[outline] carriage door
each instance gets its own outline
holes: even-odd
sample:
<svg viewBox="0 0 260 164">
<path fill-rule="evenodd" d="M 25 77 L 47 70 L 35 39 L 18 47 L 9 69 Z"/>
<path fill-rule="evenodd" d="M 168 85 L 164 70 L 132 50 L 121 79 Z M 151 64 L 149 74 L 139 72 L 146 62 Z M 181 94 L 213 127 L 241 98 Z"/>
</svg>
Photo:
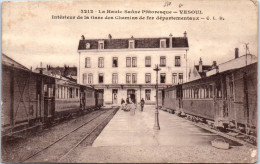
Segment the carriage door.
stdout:
<svg viewBox="0 0 260 164">
<path fill-rule="evenodd" d="M 229 99 L 228 101 L 229 97 L 227 87 L 228 83 L 227 85 L 227 81 L 226 77 L 228 76 L 224 77 L 223 78 L 222 84 L 223 88 L 222 86 L 223 94 L 223 118 L 226 119 L 228 118 L 229 111 L 229 107 L 230 103 L 229 105 Z"/>
<path fill-rule="evenodd" d="M 44 84 L 44 115 L 45 119 L 49 120 L 52 116 L 54 113 L 54 94 L 55 96 L 54 91 L 54 84 Z"/>
<path fill-rule="evenodd" d="M 112 102 L 113 104 L 117 104 L 117 98 L 118 90 L 116 89 L 112 89 Z"/>
<path fill-rule="evenodd" d="M 214 91 L 215 96 L 214 99 L 215 117 L 215 125 L 218 126 L 223 126 L 223 123 L 226 123 L 226 119 L 224 119 L 228 117 L 228 109 L 227 96 L 227 92 L 226 79 L 222 77 L 218 77 L 216 81 Z"/>
<path fill-rule="evenodd" d="M 234 111 L 234 86 L 233 88 L 234 84 L 234 79 L 233 74 L 229 74 L 231 75 L 227 76 L 227 82 L 226 80 L 227 90 L 227 106 L 228 106 L 227 110 L 228 108 L 227 112 L 228 118 L 232 119 L 229 121 L 234 120 L 236 120 L 236 111 Z"/>
</svg>

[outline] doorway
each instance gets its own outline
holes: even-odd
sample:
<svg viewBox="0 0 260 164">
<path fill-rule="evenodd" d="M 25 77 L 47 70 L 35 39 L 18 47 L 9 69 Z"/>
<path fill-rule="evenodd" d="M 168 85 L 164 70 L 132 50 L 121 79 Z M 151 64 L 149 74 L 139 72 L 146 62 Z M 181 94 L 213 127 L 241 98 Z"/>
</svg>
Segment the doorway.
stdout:
<svg viewBox="0 0 260 164">
<path fill-rule="evenodd" d="M 116 89 L 112 89 L 112 104 L 117 104 L 117 98 L 118 90 Z"/>
<path fill-rule="evenodd" d="M 128 89 L 127 92 L 127 97 L 130 97 L 133 103 L 136 103 L 136 94 L 134 89 Z"/>
</svg>

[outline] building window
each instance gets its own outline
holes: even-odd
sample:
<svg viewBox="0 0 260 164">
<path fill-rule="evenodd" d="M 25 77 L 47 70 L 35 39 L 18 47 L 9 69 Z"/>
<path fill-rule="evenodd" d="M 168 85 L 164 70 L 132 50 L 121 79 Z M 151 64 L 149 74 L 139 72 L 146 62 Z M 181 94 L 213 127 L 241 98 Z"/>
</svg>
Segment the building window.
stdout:
<svg viewBox="0 0 260 164">
<path fill-rule="evenodd" d="M 133 84 L 137 83 L 137 75 L 138 74 L 134 73 L 132 75 L 132 83 L 135 83 Z"/>
<path fill-rule="evenodd" d="M 151 67 L 151 57 L 150 56 L 146 56 L 145 59 L 145 67 Z"/>
<path fill-rule="evenodd" d="M 99 83 L 103 83 L 104 81 L 104 77 L 103 73 L 100 73 L 99 76 Z"/>
<path fill-rule="evenodd" d="M 137 58 L 136 57 L 132 57 L 132 67 L 137 67 Z"/>
<path fill-rule="evenodd" d="M 172 83 L 175 84 L 177 83 L 177 73 L 172 73 Z"/>
<path fill-rule="evenodd" d="M 131 67 L 131 57 L 126 57 L 126 67 Z"/>
<path fill-rule="evenodd" d="M 135 48 L 134 44 L 134 40 L 130 40 L 129 43 L 129 48 L 131 49 Z"/>
<path fill-rule="evenodd" d="M 145 100 L 150 100 L 151 92 L 151 90 L 145 90 Z"/>
<path fill-rule="evenodd" d="M 90 57 L 86 57 L 88 58 L 85 58 L 85 68 L 90 68 L 91 67 L 90 62 Z"/>
<path fill-rule="evenodd" d="M 112 67 L 118 67 L 118 58 L 117 57 L 113 57 L 113 62 L 112 60 L 113 64 L 112 62 Z"/>
<path fill-rule="evenodd" d="M 166 81 L 166 74 L 165 73 L 161 73 L 160 76 L 160 83 L 165 83 Z"/>
<path fill-rule="evenodd" d="M 89 73 L 91 74 L 88 74 L 88 83 L 91 84 L 93 83 L 93 74 Z"/>
<path fill-rule="evenodd" d="M 166 65 L 166 57 L 165 56 L 161 56 L 160 59 L 160 65 L 161 67 L 165 67 Z"/>
<path fill-rule="evenodd" d="M 118 74 L 117 73 L 113 73 L 112 76 L 112 82 L 113 84 L 117 84 L 118 82 Z"/>
<path fill-rule="evenodd" d="M 98 49 L 104 49 L 104 41 L 98 41 Z"/>
<path fill-rule="evenodd" d="M 179 73 L 179 82 L 180 84 L 183 83 L 183 73 Z"/>
<path fill-rule="evenodd" d="M 146 73 L 145 76 L 145 82 L 147 83 L 151 83 L 151 74 L 150 73 Z"/>
<path fill-rule="evenodd" d="M 87 84 L 87 74 L 85 72 L 83 75 L 83 84 Z"/>
<path fill-rule="evenodd" d="M 161 41 L 160 39 L 160 48 L 166 48 L 166 39 L 162 39 Z"/>
<path fill-rule="evenodd" d="M 104 66 L 104 58 L 103 57 L 99 57 L 98 62 L 98 66 L 99 68 L 103 68 Z"/>
<path fill-rule="evenodd" d="M 126 75 L 126 83 L 131 83 L 131 75 L 132 74 L 128 73 Z"/>
<path fill-rule="evenodd" d="M 180 67 L 181 65 L 180 56 L 175 56 L 175 65 L 176 67 Z"/>
</svg>

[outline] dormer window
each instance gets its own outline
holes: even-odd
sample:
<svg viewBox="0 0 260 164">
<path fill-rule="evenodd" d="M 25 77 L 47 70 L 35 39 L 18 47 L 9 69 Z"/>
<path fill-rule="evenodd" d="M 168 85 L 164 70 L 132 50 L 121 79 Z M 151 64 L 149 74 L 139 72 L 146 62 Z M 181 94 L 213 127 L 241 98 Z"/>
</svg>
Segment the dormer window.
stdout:
<svg viewBox="0 0 260 164">
<path fill-rule="evenodd" d="M 98 49 L 104 49 L 104 41 L 98 41 Z"/>
<path fill-rule="evenodd" d="M 166 39 L 161 39 L 160 42 L 160 48 L 166 48 Z"/>
<path fill-rule="evenodd" d="M 134 44 L 135 46 L 134 42 L 135 44 L 134 40 L 129 40 L 129 49 L 134 49 L 135 48 Z"/>
</svg>

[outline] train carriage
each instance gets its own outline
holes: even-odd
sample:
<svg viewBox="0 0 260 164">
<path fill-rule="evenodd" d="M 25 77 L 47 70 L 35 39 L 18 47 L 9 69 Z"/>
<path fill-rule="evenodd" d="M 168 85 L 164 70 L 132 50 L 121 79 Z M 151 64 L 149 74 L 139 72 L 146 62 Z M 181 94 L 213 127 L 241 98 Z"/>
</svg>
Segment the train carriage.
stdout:
<svg viewBox="0 0 260 164">
<path fill-rule="evenodd" d="M 79 85 L 74 82 L 69 81 L 71 80 L 59 79 L 55 79 L 55 84 L 53 90 L 55 89 L 55 115 L 56 117 L 67 116 L 71 115 L 71 113 L 76 112 L 80 110 L 80 85 Z"/>
<path fill-rule="evenodd" d="M 2 57 L 2 81 L 1 85 L 2 89 L 2 127 L 1 131 L 3 136 L 12 134 L 37 127 L 37 126 L 41 125 L 41 122 L 44 118 L 44 114 L 43 105 L 40 103 L 43 102 L 43 98 L 41 95 L 41 90 L 37 88 L 42 85 L 43 81 L 40 74 L 35 74 L 25 67 L 16 62 L 10 58 L 3 54 Z"/>
<path fill-rule="evenodd" d="M 94 110 L 96 107 L 96 98 L 95 93 L 96 93 L 95 89 L 85 86 L 81 86 L 80 88 L 81 92 L 81 100 L 82 104 L 81 107 L 82 105 L 82 110 Z"/>
<path fill-rule="evenodd" d="M 246 133 L 255 132 L 257 124 L 257 63 L 241 68 L 230 70 L 212 75 L 212 76 L 203 78 L 180 85 L 178 85 L 165 89 L 166 95 L 164 101 L 164 107 L 174 111 L 180 110 L 193 119 L 208 121 L 214 123 L 214 126 L 223 128 L 232 127 L 240 129 L 242 128 Z"/>
<path fill-rule="evenodd" d="M 9 136 L 23 132 L 41 126 L 49 126 L 54 121 L 61 118 L 70 116 L 74 113 L 81 113 L 82 110 L 88 111 L 92 109 L 100 108 L 103 104 L 103 92 L 100 92 L 92 88 L 86 86 L 82 86 L 63 77 L 58 78 L 40 73 L 33 72 L 2 53 L 2 97 L 2 129 L 1 127 L 2 136 Z"/>
</svg>

